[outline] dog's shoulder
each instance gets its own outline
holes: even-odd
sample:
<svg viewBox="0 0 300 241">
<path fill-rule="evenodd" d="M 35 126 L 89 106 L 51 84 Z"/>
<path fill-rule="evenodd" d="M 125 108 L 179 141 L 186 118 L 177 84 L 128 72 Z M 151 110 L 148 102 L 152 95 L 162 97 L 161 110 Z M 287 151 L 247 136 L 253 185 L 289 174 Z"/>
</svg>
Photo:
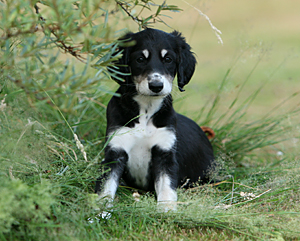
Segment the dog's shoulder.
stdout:
<svg viewBox="0 0 300 241">
<path fill-rule="evenodd" d="M 123 86 L 121 86 L 112 97 L 108 104 L 106 113 L 107 121 L 107 126 L 109 127 L 113 127 L 124 126 L 133 127 L 136 121 L 137 121 L 136 116 L 138 116 L 139 112 L 139 107 L 137 103 L 133 99 L 132 95 L 122 90 Z"/>
<path fill-rule="evenodd" d="M 163 101 L 160 109 L 154 114 L 153 119 L 153 123 L 156 127 L 161 128 L 159 127 L 164 127 L 168 126 L 170 128 L 176 128 L 177 117 L 177 113 L 175 111 L 173 107 L 173 102 L 172 97 L 173 96 L 169 95 L 165 97 Z"/>
</svg>

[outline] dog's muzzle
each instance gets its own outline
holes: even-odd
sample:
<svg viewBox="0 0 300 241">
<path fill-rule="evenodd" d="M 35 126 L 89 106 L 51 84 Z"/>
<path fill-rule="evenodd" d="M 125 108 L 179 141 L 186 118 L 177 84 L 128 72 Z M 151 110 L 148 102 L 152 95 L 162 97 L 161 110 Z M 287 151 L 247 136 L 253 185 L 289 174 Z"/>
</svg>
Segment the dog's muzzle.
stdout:
<svg viewBox="0 0 300 241">
<path fill-rule="evenodd" d="M 153 74 L 149 76 L 148 76 L 147 80 L 149 81 L 148 84 L 149 89 L 153 92 L 155 93 L 159 93 L 164 87 L 164 82 L 163 84 L 162 76 L 159 74 Z"/>
<path fill-rule="evenodd" d="M 172 89 L 172 79 L 170 76 L 166 76 L 158 73 L 152 73 L 154 74 L 150 74 L 145 77 L 141 76 L 138 76 L 134 77 L 134 81 L 136 85 L 137 92 L 142 95 L 149 96 L 165 96 L 171 93 Z"/>
</svg>

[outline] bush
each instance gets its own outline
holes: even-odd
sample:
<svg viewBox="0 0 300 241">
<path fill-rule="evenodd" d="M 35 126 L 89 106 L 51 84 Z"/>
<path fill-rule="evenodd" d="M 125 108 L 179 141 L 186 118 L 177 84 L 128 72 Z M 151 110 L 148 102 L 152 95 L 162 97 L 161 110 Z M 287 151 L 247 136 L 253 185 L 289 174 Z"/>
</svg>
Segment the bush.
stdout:
<svg viewBox="0 0 300 241">
<path fill-rule="evenodd" d="M 39 183 L 30 186 L 18 179 L 9 180 L 5 178 L 1 177 L 0 203 L 1 207 L 0 214 L 0 222 L 1 232 L 6 233 L 13 230 L 19 232 L 18 237 L 29 237 L 34 234 L 32 232 L 47 226 L 54 225 L 51 209 L 52 205 L 56 204 L 56 199 L 55 195 L 59 194 L 59 189 L 54 189 L 50 182 L 44 179 Z"/>
<path fill-rule="evenodd" d="M 239 238 L 241 233 L 248 237 L 279 237 L 283 234 L 294 239 L 298 235 L 289 230 L 274 232 L 287 219 L 293 220 L 285 225 L 293 224 L 296 232 L 299 212 L 297 205 L 293 206 L 294 213 L 283 212 L 292 206 L 283 200 L 287 195 L 296 200 L 300 196 L 292 192 L 299 189 L 295 172 L 287 171 L 289 178 L 280 178 L 281 171 L 276 170 L 274 178 L 264 174 L 274 170 L 274 165 L 270 164 L 266 165 L 256 173 L 249 172 L 238 175 L 244 179 L 238 184 L 234 179 L 216 184 L 216 189 L 211 186 L 197 187 L 187 192 L 179 190 L 181 210 L 175 214 L 160 214 L 155 211 L 154 197 L 150 194 L 142 196 L 140 202 L 135 202 L 126 188 L 120 188 L 111 220 L 89 223 L 88 218 L 95 217 L 93 189 L 98 170 L 98 164 L 103 157 L 103 148 L 105 144 L 105 111 L 107 102 L 113 94 L 107 81 L 119 71 L 112 63 L 121 56 L 115 54 L 119 44 L 116 39 L 124 33 L 124 22 L 134 22 L 139 30 L 156 22 L 163 22 L 163 13 L 167 11 L 179 11 L 178 7 L 164 3 L 158 5 L 151 1 L 97 1 L 93 0 L 71 1 L 60 0 L 30 1 L 7 0 L 0 2 L 0 95 L 0 232 L 0 238 L 4 240 L 90 240 L 132 237 L 132 239 L 145 239 L 152 235 L 159 240 L 167 237 L 190 238 L 214 235 L 215 239 L 222 237 Z M 251 155 L 251 151 L 267 146 L 272 146 L 285 138 L 284 133 L 290 128 L 284 125 L 285 115 L 297 114 L 298 109 L 287 111 L 282 117 L 268 116 L 255 122 L 244 124 L 245 111 L 260 90 L 253 94 L 244 102 L 237 106 L 238 96 L 220 119 L 215 116 L 222 91 L 228 75 L 226 74 L 214 101 L 206 116 L 200 116 L 201 123 L 214 127 L 218 137 L 212 140 L 221 163 L 220 167 L 226 174 L 234 174 L 236 166 L 243 166 Z M 278 220 L 259 229 L 269 214 L 278 216 Z M 244 202 L 241 191 L 253 194 L 255 198 Z M 276 163 L 280 169 L 291 168 L 281 159 Z M 271 213 L 267 212 L 264 202 L 272 203 Z M 227 171 L 228 161 L 234 161 L 234 167 Z M 298 170 L 299 166 L 295 163 L 291 170 Z M 229 212 L 225 209 L 234 206 Z M 232 229 L 238 234 L 231 234 Z M 189 228 L 189 234 L 184 232 Z"/>
<path fill-rule="evenodd" d="M 0 180 L 2 184 L 0 191 L 0 228 L 3 239 L 11 239 L 42 240 L 40 235 L 55 234 L 58 226 L 62 227 L 66 216 L 79 211 L 85 216 L 92 211 L 87 205 L 89 198 L 86 194 L 92 192 L 98 166 L 95 166 L 101 158 L 105 131 L 105 112 L 107 101 L 113 93 L 106 86 L 118 70 L 112 63 L 121 56 L 115 53 L 118 47 L 117 38 L 127 31 L 119 27 L 119 21 L 135 21 L 139 30 L 155 22 L 163 22 L 162 13 L 168 11 L 179 11 L 178 7 L 164 3 L 156 4 L 151 1 L 98 1 L 92 0 L 74 1 L 23 1 L 9 0 L 0 2 L 0 95 L 0 139 L 1 143 L 0 164 Z"/>
</svg>

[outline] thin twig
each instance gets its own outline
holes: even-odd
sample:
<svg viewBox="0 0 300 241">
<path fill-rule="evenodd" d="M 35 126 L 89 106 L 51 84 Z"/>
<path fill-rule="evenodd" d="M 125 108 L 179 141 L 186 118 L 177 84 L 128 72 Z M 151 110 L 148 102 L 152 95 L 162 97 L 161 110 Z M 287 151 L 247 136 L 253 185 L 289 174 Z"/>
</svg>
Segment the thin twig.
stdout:
<svg viewBox="0 0 300 241">
<path fill-rule="evenodd" d="M 126 10 L 128 9 L 123 6 L 126 5 L 118 1 L 116 1 L 117 5 L 118 5 L 123 9 L 125 13 L 135 21 L 138 22 L 142 22 L 142 20 L 138 19 L 140 18 L 135 17 L 132 15 L 131 14 L 128 10 Z"/>
<path fill-rule="evenodd" d="M 184 2 L 188 5 L 193 8 L 203 17 L 207 20 L 210 26 L 214 32 L 220 44 L 221 43 L 223 46 L 223 41 L 220 35 L 223 33 L 217 28 L 213 25 L 209 17 L 205 14 L 199 9 L 187 2 L 188 1 L 182 0 Z"/>
<path fill-rule="evenodd" d="M 44 32 L 46 28 L 49 29 L 51 33 L 55 36 L 56 40 L 57 41 L 53 41 L 56 46 L 61 49 L 70 54 L 80 61 L 84 63 L 85 63 L 86 58 L 77 53 L 81 51 L 76 49 L 79 47 L 68 46 L 64 41 L 60 40 L 59 41 L 59 36 L 57 35 L 55 31 L 60 29 L 60 27 L 58 26 L 45 26 L 41 24 L 43 30 Z M 34 6 L 36 14 L 39 15 L 39 20 L 41 20 L 44 24 L 46 21 L 46 20 L 42 15 L 41 17 L 39 10 L 39 8 L 36 3 Z M 80 31 L 82 26 L 82 25 L 75 30 Z M 36 26 L 35 29 L 38 29 Z"/>
</svg>

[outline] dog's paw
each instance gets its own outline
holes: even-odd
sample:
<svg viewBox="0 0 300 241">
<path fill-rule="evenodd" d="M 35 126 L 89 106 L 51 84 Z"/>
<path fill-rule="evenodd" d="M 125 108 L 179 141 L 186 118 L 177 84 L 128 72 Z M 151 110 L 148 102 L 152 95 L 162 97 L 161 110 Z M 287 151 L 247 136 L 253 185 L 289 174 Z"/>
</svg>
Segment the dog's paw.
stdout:
<svg viewBox="0 0 300 241">
<path fill-rule="evenodd" d="M 102 220 L 107 220 L 111 218 L 113 210 L 109 211 L 110 212 L 106 211 L 103 211 L 99 213 L 93 217 L 88 218 L 87 220 L 89 223 L 100 222 Z"/>
<path fill-rule="evenodd" d="M 173 212 L 177 211 L 177 202 L 175 201 L 159 201 L 157 204 L 157 211 L 160 212 L 171 212 L 169 211 Z"/>
<path fill-rule="evenodd" d="M 97 216 L 103 218 L 101 219 L 106 219 L 106 220 L 111 218 L 112 214 L 112 211 L 114 210 L 109 211 L 111 212 L 105 211 L 104 211 L 98 214 Z"/>
<path fill-rule="evenodd" d="M 99 195 L 97 194 L 91 194 L 89 198 L 89 203 L 92 208 L 95 211 L 93 212 L 98 214 L 94 215 L 96 216 L 90 217 L 86 220 L 90 223 L 98 222 L 102 220 L 107 220 L 111 218 L 113 210 L 112 208 L 113 206 L 113 201 L 111 198 L 105 197 L 99 197 Z M 107 210 L 105 211 L 100 211 L 102 210 Z"/>
</svg>

